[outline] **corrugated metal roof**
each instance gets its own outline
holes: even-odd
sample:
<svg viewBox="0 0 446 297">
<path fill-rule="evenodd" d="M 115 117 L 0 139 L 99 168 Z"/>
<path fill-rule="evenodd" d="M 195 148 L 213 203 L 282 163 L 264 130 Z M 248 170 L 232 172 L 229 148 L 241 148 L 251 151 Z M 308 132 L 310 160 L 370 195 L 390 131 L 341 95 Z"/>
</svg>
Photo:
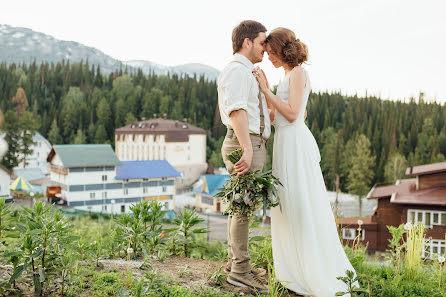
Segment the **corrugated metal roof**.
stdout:
<svg viewBox="0 0 446 297">
<path fill-rule="evenodd" d="M 106 166 L 116 166 L 121 164 L 121 163 L 115 154 L 110 144 L 82 144 L 80 145 L 54 145 L 53 149 L 59 156 L 65 168 L 66 167 L 83 167 Z M 54 155 L 53 152 L 50 152 L 51 160 Z"/>
<path fill-rule="evenodd" d="M 166 160 L 145 160 L 143 161 L 121 161 L 122 165 L 116 167 L 116 172 L 117 174 L 116 179 L 134 179 L 151 178 L 174 177 L 179 177 L 180 173 Z"/>
</svg>

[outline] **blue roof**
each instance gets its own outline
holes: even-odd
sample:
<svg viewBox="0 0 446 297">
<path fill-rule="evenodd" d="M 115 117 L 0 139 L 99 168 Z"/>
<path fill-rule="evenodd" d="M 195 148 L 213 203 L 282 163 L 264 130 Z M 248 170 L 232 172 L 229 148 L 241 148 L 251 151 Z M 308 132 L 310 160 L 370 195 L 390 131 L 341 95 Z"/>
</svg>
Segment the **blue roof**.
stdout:
<svg viewBox="0 0 446 297">
<path fill-rule="evenodd" d="M 202 175 L 202 179 L 205 179 L 206 181 L 207 188 L 204 188 L 202 183 L 197 183 L 197 187 L 193 190 L 193 192 L 198 193 L 202 193 L 207 194 L 212 196 L 216 195 L 219 191 L 218 188 L 222 188 L 225 182 L 230 178 L 229 174 L 222 175 L 214 174 L 208 174 L 203 176 Z"/>
<path fill-rule="evenodd" d="M 174 177 L 179 177 L 180 173 L 166 160 L 145 160 L 143 161 L 121 161 L 122 165 L 116 167 L 116 179 L 134 179 L 151 178 Z"/>
</svg>

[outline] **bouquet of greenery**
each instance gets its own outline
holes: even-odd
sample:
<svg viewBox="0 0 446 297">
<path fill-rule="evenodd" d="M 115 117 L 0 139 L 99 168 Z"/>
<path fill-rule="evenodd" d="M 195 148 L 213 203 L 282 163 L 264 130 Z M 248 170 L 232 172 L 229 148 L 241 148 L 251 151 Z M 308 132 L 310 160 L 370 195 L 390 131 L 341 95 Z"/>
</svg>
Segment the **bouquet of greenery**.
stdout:
<svg viewBox="0 0 446 297">
<path fill-rule="evenodd" d="M 215 195 L 217 197 L 221 197 L 228 207 L 225 211 L 225 214 L 234 215 L 234 214 L 241 215 L 252 216 L 254 211 L 261 208 L 263 205 L 263 213 L 266 214 L 266 208 L 271 208 L 280 205 L 280 201 L 277 189 L 277 185 L 282 185 L 278 178 L 274 177 L 271 170 L 266 172 L 262 172 L 258 171 L 254 172 L 248 172 L 240 176 L 233 174 L 229 180 L 224 183 L 223 188 L 219 188 L 220 192 Z M 243 153 L 243 149 L 238 149 L 227 155 L 228 159 L 234 164 L 239 161 Z"/>
</svg>

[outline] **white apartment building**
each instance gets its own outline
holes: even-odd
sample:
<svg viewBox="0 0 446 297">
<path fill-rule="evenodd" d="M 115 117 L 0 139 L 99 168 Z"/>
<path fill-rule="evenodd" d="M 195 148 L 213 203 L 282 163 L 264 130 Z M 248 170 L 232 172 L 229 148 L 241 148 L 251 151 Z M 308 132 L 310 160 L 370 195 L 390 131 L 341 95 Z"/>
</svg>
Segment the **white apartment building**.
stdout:
<svg viewBox="0 0 446 297">
<path fill-rule="evenodd" d="M 207 170 L 206 155 L 206 131 L 187 123 L 186 120 L 181 121 L 167 120 L 165 117 L 139 121 L 115 130 L 115 146 L 116 154 L 121 161 L 138 160 L 166 160 L 174 167 L 178 170 L 183 178 L 178 181 L 180 186 L 189 185 L 201 176 Z"/>
<path fill-rule="evenodd" d="M 76 209 L 87 211 L 119 214 L 130 212 L 129 206 L 143 200 L 159 200 L 164 202 L 164 210 L 173 210 L 173 200 L 175 193 L 175 181 L 179 173 L 166 161 L 138 161 L 120 162 L 114 153 L 110 145 L 55 145 L 48 156 L 48 162 L 50 162 L 51 176 L 52 183 L 60 186 L 63 200 L 70 206 Z"/>
</svg>

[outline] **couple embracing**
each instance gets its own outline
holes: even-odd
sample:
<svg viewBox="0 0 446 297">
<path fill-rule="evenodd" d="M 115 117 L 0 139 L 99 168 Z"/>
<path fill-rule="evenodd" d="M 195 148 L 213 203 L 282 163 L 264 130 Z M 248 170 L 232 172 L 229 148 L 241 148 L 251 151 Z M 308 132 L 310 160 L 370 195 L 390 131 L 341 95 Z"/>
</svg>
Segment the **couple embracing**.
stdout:
<svg viewBox="0 0 446 297">
<path fill-rule="evenodd" d="M 329 297 L 335 296 L 336 292 L 345 290 L 343 283 L 335 277 L 344 276 L 347 269 L 354 271 L 339 240 L 335 221 L 328 198 L 320 166 L 320 154 L 316 141 L 305 123 L 306 109 L 311 87 L 307 71 L 301 66 L 308 58 L 307 46 L 299 40 L 291 30 L 284 28 L 277 28 L 266 35 L 266 28 L 259 22 L 248 20 L 240 23 L 232 32 L 233 59 L 224 69 L 218 78 L 218 101 L 222 122 L 227 128 L 227 133 L 222 146 L 222 154 L 225 165 L 230 173 L 240 175 L 250 171 L 262 170 L 267 158 L 267 141 L 271 133 L 271 122 L 275 128 L 273 159 L 273 174 L 280 179 L 284 187 L 279 187 L 281 206 L 271 209 L 271 229 L 273 256 L 276 278 L 288 289 L 304 296 Z M 229 273 L 227 281 L 235 286 L 250 287 L 260 291 L 266 291 L 267 287 L 259 277 L 265 274 L 265 270 L 251 266 L 248 248 L 249 219 L 245 216 L 233 215 L 228 218 L 228 262 L 225 269 Z M 262 61 L 265 50 L 268 54 L 269 59 L 276 68 L 283 67 L 285 74 L 277 88 L 276 95 L 271 92 L 265 74 L 253 65 Z M 225 156 L 239 148 L 243 148 L 243 155 L 235 165 Z"/>
</svg>

